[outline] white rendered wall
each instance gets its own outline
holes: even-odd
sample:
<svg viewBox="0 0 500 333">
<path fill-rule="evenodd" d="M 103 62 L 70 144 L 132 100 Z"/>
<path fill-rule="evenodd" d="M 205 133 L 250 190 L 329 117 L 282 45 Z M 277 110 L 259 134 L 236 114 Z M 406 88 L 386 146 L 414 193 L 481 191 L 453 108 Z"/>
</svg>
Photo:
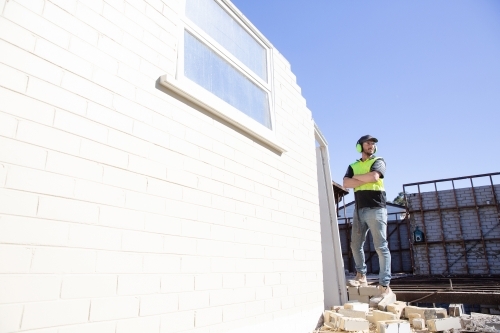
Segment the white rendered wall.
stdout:
<svg viewBox="0 0 500 333">
<path fill-rule="evenodd" d="M 182 2 L 177 0 L 0 0 L 0 332 L 61 333 L 133 333 L 246 331 L 251 332 L 305 332 L 313 330 L 323 309 L 321 242 L 313 121 L 287 61 L 274 50 L 274 70 L 276 138 L 290 150 L 280 156 L 187 103 L 155 88 L 155 82 L 163 74 L 175 75 L 178 39 L 177 28 Z"/>
</svg>

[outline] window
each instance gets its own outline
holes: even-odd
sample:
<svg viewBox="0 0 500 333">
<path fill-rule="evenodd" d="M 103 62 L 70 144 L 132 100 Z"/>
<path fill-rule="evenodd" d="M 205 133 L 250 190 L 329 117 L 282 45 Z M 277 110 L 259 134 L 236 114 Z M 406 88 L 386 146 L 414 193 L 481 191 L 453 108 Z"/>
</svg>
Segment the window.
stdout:
<svg viewBox="0 0 500 333">
<path fill-rule="evenodd" d="M 269 98 L 270 94 L 268 79 L 267 57 L 268 49 L 260 43 L 234 18 L 215 0 L 186 0 L 186 18 L 193 23 L 185 25 L 184 36 L 184 44 L 183 75 L 245 114 L 268 128 L 272 129 Z"/>
<path fill-rule="evenodd" d="M 277 141 L 273 116 L 272 71 L 270 70 L 272 55 L 272 46 L 228 0 L 185 0 L 185 13 L 179 25 L 179 44 L 176 76 L 163 75 L 158 83 L 186 98 L 200 107 L 233 125 L 254 139 L 281 154 L 288 150 Z"/>
</svg>

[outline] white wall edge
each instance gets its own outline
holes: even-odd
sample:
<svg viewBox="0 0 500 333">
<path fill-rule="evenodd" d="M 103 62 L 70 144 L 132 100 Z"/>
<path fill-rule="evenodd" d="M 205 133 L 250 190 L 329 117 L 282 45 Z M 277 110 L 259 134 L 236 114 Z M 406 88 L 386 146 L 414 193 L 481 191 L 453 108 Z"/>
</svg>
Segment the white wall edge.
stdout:
<svg viewBox="0 0 500 333">
<path fill-rule="evenodd" d="M 267 145 L 280 153 L 285 153 L 288 149 L 282 144 L 277 141 L 272 130 L 268 129 L 232 106 L 215 96 L 213 94 L 187 79 L 176 80 L 172 75 L 161 75 L 159 83 L 164 87 L 177 93 L 212 114 L 226 121 L 257 140 Z"/>
</svg>

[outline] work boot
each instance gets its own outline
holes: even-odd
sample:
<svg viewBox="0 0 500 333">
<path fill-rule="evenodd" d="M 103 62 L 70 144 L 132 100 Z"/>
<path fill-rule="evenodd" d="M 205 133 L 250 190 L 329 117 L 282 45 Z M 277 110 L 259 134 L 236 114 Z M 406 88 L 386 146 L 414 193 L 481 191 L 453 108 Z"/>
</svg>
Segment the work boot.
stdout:
<svg viewBox="0 0 500 333">
<path fill-rule="evenodd" d="M 384 298 L 392 294 L 394 294 L 389 286 L 385 286 L 379 285 L 378 288 L 379 289 L 381 293 L 380 294 L 381 297 Z"/>
<path fill-rule="evenodd" d="M 367 280 L 366 275 L 361 273 L 357 272 L 356 276 L 354 280 L 348 280 L 348 281 L 347 285 L 350 286 L 354 287 L 363 286 L 367 286 Z"/>
</svg>

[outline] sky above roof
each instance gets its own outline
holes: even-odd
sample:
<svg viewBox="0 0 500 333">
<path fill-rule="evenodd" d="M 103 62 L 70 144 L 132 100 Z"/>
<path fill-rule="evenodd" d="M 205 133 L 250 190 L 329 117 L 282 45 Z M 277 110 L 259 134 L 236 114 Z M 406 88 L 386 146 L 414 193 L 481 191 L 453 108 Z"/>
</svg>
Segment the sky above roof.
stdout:
<svg viewBox="0 0 500 333">
<path fill-rule="evenodd" d="M 500 171 L 500 156 L 497 151 L 500 128 L 500 0 L 349 1 L 345 0 L 232 0 L 233 4 L 249 19 L 288 61 L 316 122 L 329 143 L 332 179 L 341 184 L 348 165 L 360 157 L 354 147 L 359 136 L 370 134 L 379 139 L 377 155 L 385 158 L 388 167 L 385 182 L 388 199 L 392 200 L 402 189 L 403 184 L 430 180 L 496 172 Z M 500 178 L 494 177 L 494 183 L 500 183 Z M 351 201 L 352 193 L 344 200 Z"/>
</svg>

